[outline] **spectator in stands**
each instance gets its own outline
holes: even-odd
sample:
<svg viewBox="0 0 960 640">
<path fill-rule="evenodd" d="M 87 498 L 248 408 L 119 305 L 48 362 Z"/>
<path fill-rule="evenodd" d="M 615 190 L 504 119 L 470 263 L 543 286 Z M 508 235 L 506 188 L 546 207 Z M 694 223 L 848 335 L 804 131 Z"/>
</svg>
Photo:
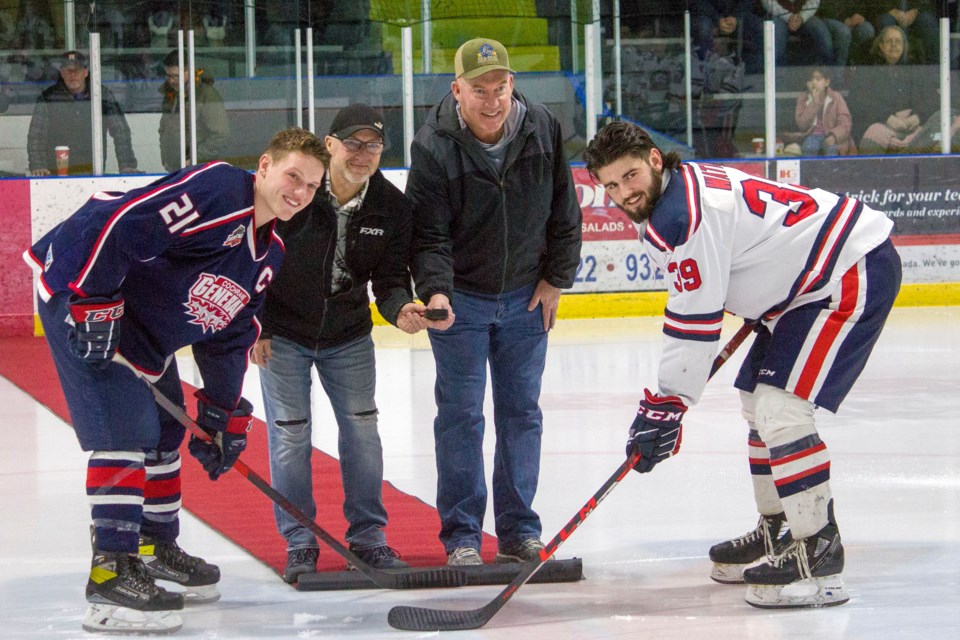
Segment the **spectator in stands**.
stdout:
<svg viewBox="0 0 960 640">
<path fill-rule="evenodd" d="M 197 67 L 194 85 L 196 98 L 197 158 L 191 158 L 189 102 L 185 101 L 185 127 L 186 164 L 201 164 L 210 160 L 221 159 L 226 150 L 230 135 L 229 121 L 222 98 L 214 87 L 214 78 Z M 181 150 L 179 85 L 181 73 L 178 50 L 173 50 L 165 57 L 163 63 L 166 79 L 160 90 L 163 96 L 159 130 L 161 161 L 165 170 L 171 172 L 181 168 L 180 155 Z M 186 80 L 183 88 L 188 100 L 191 93 Z"/>
<path fill-rule="evenodd" d="M 918 154 L 938 154 L 942 152 L 941 112 L 936 110 L 928 119 L 924 125 L 904 138 L 903 153 Z M 951 118 L 949 131 L 950 145 L 950 152 L 957 153 L 960 149 L 960 111 L 951 110 L 950 117 Z"/>
<path fill-rule="evenodd" d="M 18 17 L 14 29 L 13 47 L 25 49 L 50 49 L 56 47 L 56 34 L 50 18 L 50 9 L 44 3 L 30 2 L 21 2 Z"/>
<path fill-rule="evenodd" d="M 821 0 L 817 15 L 822 18 L 833 36 L 835 45 L 846 46 L 847 51 L 845 55 L 841 52 L 837 64 L 852 63 L 859 63 L 863 61 L 876 33 L 874 26 L 866 16 L 870 13 L 867 9 L 871 0 Z M 845 62 L 839 62 L 840 56 Z"/>
<path fill-rule="evenodd" d="M 830 87 L 831 73 L 828 68 L 818 67 L 812 70 L 806 84 L 807 91 L 798 97 L 795 114 L 798 131 L 785 134 L 784 141 L 790 143 L 798 143 L 802 154 L 808 156 L 824 155 L 828 156 L 847 155 L 856 152 L 851 136 L 852 121 L 850 112 L 842 95 Z"/>
<path fill-rule="evenodd" d="M 872 45 L 868 61 L 873 64 L 857 67 L 850 92 L 851 106 L 861 153 L 877 153 L 902 150 L 908 143 L 907 139 L 933 112 L 938 99 L 933 74 L 924 72 L 928 69 L 910 65 L 910 45 L 904 30 L 900 26 L 892 25 L 882 29 Z"/>
<path fill-rule="evenodd" d="M 877 32 L 890 25 L 896 25 L 902 28 L 910 38 L 914 62 L 922 64 L 934 64 L 938 63 L 939 31 L 937 12 L 939 3 L 932 0 L 878 0 L 879 9 L 874 19 Z"/>
<path fill-rule="evenodd" d="M 431 110 L 413 142 L 406 193 L 414 205 L 416 250 L 412 269 L 417 292 L 432 313 L 445 311 L 446 319 L 429 321 L 429 335 L 436 366 L 435 394 L 438 413 L 434 423 L 438 486 L 437 505 L 441 522 L 440 537 L 451 565 L 478 565 L 487 497 L 483 458 L 484 398 L 489 364 L 496 436 L 493 500 L 499 563 L 540 561 L 542 524 L 532 506 L 539 475 L 542 417 L 539 400 L 549 330 L 554 327 L 561 291 L 573 285 L 581 248 L 581 214 L 558 120 L 543 105 L 529 101 L 515 89 L 506 47 L 491 39 L 477 38 L 463 43 L 454 56 L 455 77 L 450 92 Z"/>
<path fill-rule="evenodd" d="M 760 0 L 760 5 L 764 13 L 773 19 L 775 26 L 775 58 L 777 65 L 785 64 L 789 61 L 825 65 L 845 64 L 846 59 L 838 63 L 839 56 L 845 56 L 842 45 L 837 50 L 830 30 L 821 18 L 815 16 L 820 0 Z M 802 46 L 795 51 L 788 51 L 789 37 L 794 34 L 802 40 Z"/>
<path fill-rule="evenodd" d="M 736 43 L 736 52 L 745 65 L 747 74 L 754 74 L 763 72 L 763 21 L 750 10 L 753 0 L 694 0 L 690 6 L 691 13 L 692 37 L 700 60 L 706 60 L 710 53 L 716 51 L 714 37 L 718 35 L 735 38 Z"/>
<path fill-rule="evenodd" d="M 77 51 L 69 51 L 62 56 L 60 62 L 60 81 L 43 91 L 37 101 L 28 132 L 28 174 L 39 176 L 50 175 L 56 171 L 55 146 L 69 146 L 69 173 L 74 174 L 91 174 L 93 169 L 91 109 L 89 72 L 85 55 Z M 105 158 L 107 151 L 107 132 L 113 137 L 120 173 L 135 173 L 137 168 L 137 161 L 132 148 L 130 129 L 120 105 L 107 87 L 101 88 L 101 102 L 103 122 L 103 149 Z"/>
</svg>

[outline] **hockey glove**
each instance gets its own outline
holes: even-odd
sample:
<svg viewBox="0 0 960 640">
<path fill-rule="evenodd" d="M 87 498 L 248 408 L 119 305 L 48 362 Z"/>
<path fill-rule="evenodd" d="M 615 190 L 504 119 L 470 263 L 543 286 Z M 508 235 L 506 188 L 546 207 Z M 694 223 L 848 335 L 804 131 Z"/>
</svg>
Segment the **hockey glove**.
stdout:
<svg viewBox="0 0 960 640">
<path fill-rule="evenodd" d="M 119 321 L 124 312 L 124 302 L 119 292 L 110 297 L 95 296 L 83 298 L 73 294 L 69 299 L 67 305 L 73 325 L 69 331 L 69 338 L 72 351 L 77 358 L 97 367 L 104 367 L 111 361 L 115 354 L 119 343 L 120 329 Z"/>
<path fill-rule="evenodd" d="M 682 437 L 682 418 L 687 408 L 678 396 L 658 396 L 645 389 L 645 398 L 640 403 L 637 416 L 630 428 L 626 449 L 627 457 L 636 451 L 642 456 L 634 466 L 635 471 L 642 473 L 650 472 L 657 463 L 679 453 Z"/>
<path fill-rule="evenodd" d="M 190 453 L 199 460 L 211 480 L 216 480 L 230 469 L 246 447 L 246 434 L 252 425 L 252 404 L 242 396 L 236 409 L 231 412 L 211 403 L 200 389 L 196 394 L 198 401 L 198 410 L 197 423 L 211 438 L 213 442 L 207 442 L 195 436 L 191 436 L 188 446 Z"/>
</svg>

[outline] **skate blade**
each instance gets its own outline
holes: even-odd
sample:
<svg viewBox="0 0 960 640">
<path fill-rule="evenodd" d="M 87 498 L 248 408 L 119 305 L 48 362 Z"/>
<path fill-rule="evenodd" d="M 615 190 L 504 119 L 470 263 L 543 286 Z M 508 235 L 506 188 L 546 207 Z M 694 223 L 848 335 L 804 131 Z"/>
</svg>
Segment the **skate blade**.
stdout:
<svg viewBox="0 0 960 640">
<path fill-rule="evenodd" d="M 740 584 L 744 582 L 743 575 L 744 569 L 750 565 L 713 563 L 710 578 L 716 582 L 723 584 Z"/>
<path fill-rule="evenodd" d="M 786 585 L 748 585 L 747 593 L 745 598 L 747 603 L 758 608 L 810 608 L 834 606 L 846 603 L 850 599 L 841 575 L 834 575 L 825 577 L 802 580 Z"/>
<path fill-rule="evenodd" d="M 185 606 L 194 606 L 212 603 L 217 601 L 222 597 L 216 585 L 194 586 L 185 587 L 185 591 L 182 592 Z"/>
<path fill-rule="evenodd" d="M 182 628 L 182 619 L 175 611 L 142 611 L 116 605 L 96 604 L 90 604 L 82 624 L 83 629 L 88 632 L 106 634 L 145 635 L 158 635 L 174 633 Z"/>
</svg>

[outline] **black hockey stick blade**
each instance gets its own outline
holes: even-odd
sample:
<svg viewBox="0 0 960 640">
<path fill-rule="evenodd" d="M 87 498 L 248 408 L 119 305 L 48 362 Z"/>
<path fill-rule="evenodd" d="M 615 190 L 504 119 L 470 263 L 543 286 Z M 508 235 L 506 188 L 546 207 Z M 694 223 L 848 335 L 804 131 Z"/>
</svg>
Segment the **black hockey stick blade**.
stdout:
<svg viewBox="0 0 960 640">
<path fill-rule="evenodd" d="M 541 550 L 539 563 L 526 563 L 525 568 L 500 593 L 496 598 L 483 607 L 472 610 L 442 610 L 408 606 L 398 606 L 391 609 L 388 614 L 388 622 L 392 628 L 414 631 L 438 631 L 475 629 L 483 626 L 500 610 L 519 588 L 529 580 L 554 554 L 559 547 L 628 473 L 639 460 L 640 455 L 637 451 L 630 455 L 557 535 Z"/>
<path fill-rule="evenodd" d="M 445 610 L 406 606 L 395 606 L 388 612 L 388 622 L 392 628 L 413 631 L 438 631 L 475 629 L 484 626 L 506 603 L 552 556 L 562 542 L 566 540 L 632 469 L 639 460 L 640 454 L 635 450 L 627 458 L 571 520 L 540 552 L 541 561 L 537 564 L 531 563 L 493 600 L 479 609 L 467 610 Z M 711 378 L 741 344 L 753 329 L 751 324 L 745 323 L 728 342 L 715 359 L 708 378 Z"/>
<path fill-rule="evenodd" d="M 414 589 L 458 587 L 467 585 L 467 577 L 464 572 L 452 568 L 442 567 L 393 573 L 376 569 L 358 557 L 339 541 L 307 516 L 284 496 L 245 464 L 242 459 L 238 459 L 233 467 L 270 499 L 301 524 L 307 528 L 321 540 L 379 587 L 391 589 Z M 190 432 L 205 441 L 210 441 L 210 437 L 183 409 L 168 398 L 150 381 L 142 378 L 148 384 L 158 404 Z"/>
</svg>

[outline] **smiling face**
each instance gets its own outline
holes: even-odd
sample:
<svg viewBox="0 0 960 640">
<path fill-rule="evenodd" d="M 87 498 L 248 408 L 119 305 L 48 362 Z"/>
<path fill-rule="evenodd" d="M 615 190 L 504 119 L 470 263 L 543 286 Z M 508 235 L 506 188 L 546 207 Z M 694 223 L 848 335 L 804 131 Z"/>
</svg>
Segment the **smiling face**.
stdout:
<svg viewBox="0 0 960 640">
<path fill-rule="evenodd" d="M 378 169 L 382 152 L 374 154 L 366 147 L 366 143 L 382 143 L 383 139 L 378 133 L 369 129 L 362 129 L 350 135 L 346 144 L 334 136 L 326 136 L 325 141 L 327 149 L 330 153 L 331 157 L 330 165 L 331 179 L 338 183 L 342 180 L 356 186 L 363 185 L 368 178 Z M 356 150 L 352 150 L 347 147 L 351 140 L 355 140 L 363 144 Z"/>
<path fill-rule="evenodd" d="M 451 90 L 460 107 L 461 116 L 473 135 L 482 142 L 489 144 L 495 143 L 502 137 L 504 124 L 509 116 L 512 105 L 512 95 L 514 83 L 512 74 L 505 70 L 493 70 L 472 79 L 458 78 L 451 84 Z"/>
<path fill-rule="evenodd" d="M 649 161 L 633 155 L 624 155 L 610 163 L 596 170 L 596 177 L 615 204 L 620 208 L 636 223 L 641 223 L 649 219 L 661 195 L 662 183 L 663 159 L 658 149 L 651 149 L 649 153 Z"/>
<path fill-rule="evenodd" d="M 276 159 L 268 153 L 261 156 L 258 166 L 255 188 L 255 222 L 258 227 L 276 218 L 285 221 L 290 219 L 312 201 L 316 191 L 322 183 L 325 167 L 321 160 L 298 151 L 292 151 Z"/>
</svg>

